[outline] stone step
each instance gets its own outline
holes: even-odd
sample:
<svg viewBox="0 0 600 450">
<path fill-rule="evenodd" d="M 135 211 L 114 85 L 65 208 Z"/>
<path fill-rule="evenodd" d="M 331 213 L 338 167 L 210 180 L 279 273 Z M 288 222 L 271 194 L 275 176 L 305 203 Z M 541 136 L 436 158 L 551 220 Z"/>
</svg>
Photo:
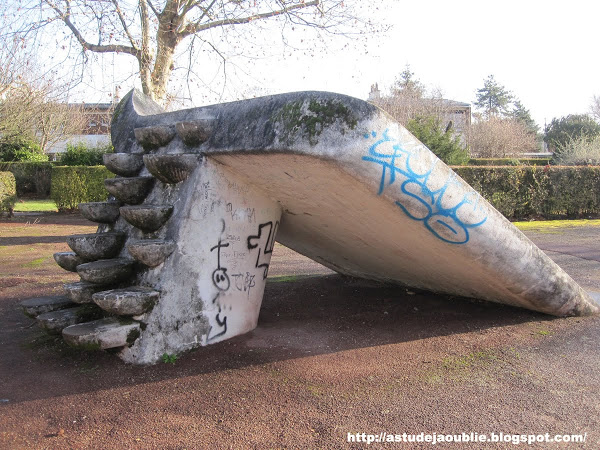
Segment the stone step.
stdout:
<svg viewBox="0 0 600 450">
<path fill-rule="evenodd" d="M 47 297 L 32 298 L 24 300 L 19 303 L 22 308 L 25 315 L 34 318 L 41 314 L 76 306 L 68 297 L 62 296 L 45 296 Z"/>
<path fill-rule="evenodd" d="M 144 163 L 151 174 L 162 182 L 170 184 L 175 184 L 185 180 L 198 165 L 201 158 L 199 154 L 154 154 L 142 156 Z"/>
<path fill-rule="evenodd" d="M 107 153 L 103 155 L 103 162 L 107 169 L 118 175 L 126 177 L 131 177 L 137 175 L 143 166 L 144 166 L 141 154 L 127 153 Z"/>
<path fill-rule="evenodd" d="M 87 282 L 85 281 L 81 281 L 79 282 L 69 283 L 64 285 L 64 289 L 68 298 L 73 302 L 79 304 L 93 303 L 92 296 L 95 293 L 106 289 L 106 286 L 101 285 Z"/>
<path fill-rule="evenodd" d="M 122 289 L 116 289 L 100 292 L 93 294 L 93 301 L 102 309 L 112 314 L 131 316 L 139 315 L 151 310 L 158 299 L 160 294 L 159 292 L 147 287 L 134 286 Z"/>
<path fill-rule="evenodd" d="M 176 246 L 174 241 L 170 240 L 152 240 L 147 240 L 135 241 L 127 244 L 127 248 L 129 252 L 136 260 L 149 267 L 155 267 L 163 263 L 168 256 L 175 250 Z"/>
<path fill-rule="evenodd" d="M 214 125 L 214 119 L 199 119 L 201 120 L 179 122 L 175 124 L 175 126 L 177 133 L 185 144 L 192 147 L 197 146 L 207 141 L 212 136 Z"/>
<path fill-rule="evenodd" d="M 67 271 L 76 272 L 76 266 L 82 264 L 88 261 L 87 260 L 79 256 L 74 252 L 56 252 L 53 256 L 56 263 L 62 268 Z"/>
<path fill-rule="evenodd" d="M 173 207 L 169 205 L 155 205 L 147 204 L 149 205 L 127 206 L 120 207 L 121 216 L 129 223 L 135 227 L 140 229 L 145 232 L 152 232 L 156 231 L 164 225 L 171 215 L 173 210 Z"/>
<path fill-rule="evenodd" d="M 155 125 L 154 126 L 135 128 L 134 133 L 136 139 L 141 146 L 146 150 L 153 150 L 167 145 L 175 136 L 175 130 L 173 126 Z"/>
<path fill-rule="evenodd" d="M 93 222 L 100 223 L 114 223 L 117 219 L 119 215 L 119 208 L 121 204 L 115 201 L 110 201 L 106 202 L 97 202 L 79 203 L 79 209 L 82 215 L 87 219 Z"/>
<path fill-rule="evenodd" d="M 83 264 L 77 267 L 77 271 L 83 281 L 104 285 L 113 284 L 123 281 L 129 278 L 133 275 L 135 266 L 135 261 L 124 258 L 116 258 L 112 259 L 105 259 Z"/>
<path fill-rule="evenodd" d="M 70 248 L 79 256 L 89 261 L 112 258 L 118 255 L 126 239 L 126 234 L 122 232 L 106 232 L 104 233 L 98 233 L 75 235 L 68 236 L 66 240 Z"/>
<path fill-rule="evenodd" d="M 122 347 L 132 345 L 134 341 L 138 338 L 141 332 L 141 326 L 139 322 L 111 317 L 71 326 L 62 330 L 63 337 L 68 344 L 76 348 L 88 350 L 98 350 Z"/>
<path fill-rule="evenodd" d="M 101 318 L 103 314 L 101 309 L 95 305 L 90 304 L 64 309 L 54 311 L 41 314 L 36 317 L 39 325 L 49 333 L 54 334 L 59 334 L 62 330 L 68 326 Z"/>
<path fill-rule="evenodd" d="M 108 192 L 124 203 L 134 205 L 141 203 L 146 197 L 152 189 L 155 179 L 153 176 L 140 176 L 142 177 L 120 178 L 110 178 L 103 181 Z"/>
</svg>

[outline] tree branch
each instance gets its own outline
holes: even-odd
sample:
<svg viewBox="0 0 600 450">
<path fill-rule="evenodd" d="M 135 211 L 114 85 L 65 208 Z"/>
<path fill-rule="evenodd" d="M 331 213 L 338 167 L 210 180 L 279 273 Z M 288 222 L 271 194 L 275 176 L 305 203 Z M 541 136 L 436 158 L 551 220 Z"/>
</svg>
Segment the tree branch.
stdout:
<svg viewBox="0 0 600 450">
<path fill-rule="evenodd" d="M 84 50 L 88 50 L 99 53 L 109 53 L 113 52 L 131 54 L 137 58 L 139 56 L 139 52 L 136 48 L 128 46 L 115 44 L 103 45 L 98 45 L 89 43 L 71 21 L 70 18 L 70 6 L 68 1 L 67 4 L 67 10 L 64 14 L 57 6 L 49 2 L 48 3 L 60 18 L 71 31 L 83 48 Z"/>
<path fill-rule="evenodd" d="M 160 14 L 160 13 L 154 6 L 150 0 L 147 0 L 146 2 L 157 18 Z"/>
<path fill-rule="evenodd" d="M 320 2 L 319 0 L 314 0 L 310 2 L 292 5 L 279 10 L 263 13 L 236 19 L 224 19 L 212 22 L 201 24 L 197 21 L 189 24 L 180 32 L 180 36 L 185 37 L 212 28 L 228 25 L 234 25 L 245 24 L 254 21 L 268 18 L 285 14 L 291 11 L 314 6 L 319 6 Z"/>
<path fill-rule="evenodd" d="M 111 0 L 115 7 L 117 14 L 122 25 L 123 29 L 133 48 L 137 50 L 137 47 L 135 41 L 130 33 L 129 29 L 126 23 L 125 18 L 123 15 L 117 0 Z"/>
<path fill-rule="evenodd" d="M 141 29 L 142 34 L 141 41 L 141 46 L 142 54 L 145 55 L 148 53 L 149 44 L 150 40 L 149 31 L 149 22 L 148 7 L 149 1 L 145 0 L 139 0 L 140 7 L 140 11 Z"/>
</svg>

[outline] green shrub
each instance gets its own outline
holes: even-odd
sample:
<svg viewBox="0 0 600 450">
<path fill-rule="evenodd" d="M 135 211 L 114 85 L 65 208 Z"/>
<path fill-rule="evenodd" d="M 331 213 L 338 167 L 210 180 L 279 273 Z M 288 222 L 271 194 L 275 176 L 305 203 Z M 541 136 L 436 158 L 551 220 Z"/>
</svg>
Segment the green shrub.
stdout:
<svg viewBox="0 0 600 450">
<path fill-rule="evenodd" d="M 15 179 L 13 174 L 9 172 L 0 172 L 0 214 L 7 211 L 9 216 L 12 216 L 13 212 L 14 205 L 17 199 L 16 192 L 16 186 Z"/>
<path fill-rule="evenodd" d="M 457 136 L 449 129 L 444 130 L 439 119 L 434 117 L 426 116 L 418 116 L 408 121 L 406 128 L 445 163 L 457 165 L 466 163 L 469 158 L 466 150 L 460 142 L 460 137 Z"/>
<path fill-rule="evenodd" d="M 508 218 L 521 220 L 541 217 L 549 219 L 560 218 L 582 218 L 600 215 L 600 166 L 581 167 L 547 166 L 513 167 L 459 166 L 453 168 L 455 172 L 475 189 L 498 210 Z"/>
<path fill-rule="evenodd" d="M 26 194 L 35 194 L 36 197 L 47 198 L 50 194 L 52 162 L 45 162 L 0 162 L 0 171 L 9 171 L 14 175 L 16 182 L 17 195 L 22 196 Z"/>
<path fill-rule="evenodd" d="M 104 186 L 104 179 L 115 177 L 114 175 L 103 166 L 58 166 L 52 168 L 51 198 L 56 204 L 59 211 L 66 210 L 73 210 L 77 207 L 79 203 L 86 202 L 102 201 L 106 200 L 109 195 Z"/>
<path fill-rule="evenodd" d="M 112 152 L 113 148 L 111 144 L 105 145 L 100 145 L 93 147 L 88 147 L 83 141 L 76 144 L 67 144 L 66 152 L 60 156 L 60 164 L 67 166 L 97 166 L 103 164 L 103 154 Z"/>
<path fill-rule="evenodd" d="M 17 161 L 33 161 L 37 162 L 44 161 L 48 161 L 48 156 L 44 154 L 37 143 L 32 139 L 23 136 L 19 136 L 6 140 L 0 140 L 0 161 L 8 162 Z"/>
<path fill-rule="evenodd" d="M 530 166 L 545 166 L 549 164 L 551 159 L 548 156 L 543 158 L 472 158 L 468 161 L 467 165 L 472 166 L 513 166 L 517 165 Z"/>
</svg>

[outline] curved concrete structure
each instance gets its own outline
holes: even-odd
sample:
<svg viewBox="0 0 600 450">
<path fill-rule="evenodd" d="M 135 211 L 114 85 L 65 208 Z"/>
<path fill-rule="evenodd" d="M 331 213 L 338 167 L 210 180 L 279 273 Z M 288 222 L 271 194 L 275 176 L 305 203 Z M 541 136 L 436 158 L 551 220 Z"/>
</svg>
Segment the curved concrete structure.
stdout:
<svg viewBox="0 0 600 450">
<path fill-rule="evenodd" d="M 153 300 L 141 315 L 128 315 L 124 328 L 78 324 L 66 328 L 63 334 L 69 342 L 95 348 L 122 347 L 121 358 L 134 363 L 154 363 L 165 353 L 172 354 L 247 332 L 256 326 L 275 238 L 287 246 L 343 274 L 508 304 L 556 315 L 596 314 L 599 305 L 525 236 L 399 124 L 373 105 L 347 96 L 318 92 L 302 92 L 166 113 L 142 95 L 133 91 L 120 102 L 113 119 L 112 137 L 117 155 L 111 158 L 109 168 L 129 160 L 125 154 L 142 155 L 145 166 L 138 172 L 113 169 L 132 176 L 106 182 L 112 194 L 126 204 L 112 223 L 100 225 L 98 233 L 119 232 L 128 236 L 117 258 L 86 263 L 77 269 L 85 281 L 104 286 L 93 295 L 93 300 L 109 298 L 101 292 L 119 288 L 119 301 L 129 305 L 128 292 L 137 295 L 140 287 L 153 292 Z M 164 212 L 159 225 L 145 226 L 143 217 L 129 218 L 136 211 Z"/>
</svg>

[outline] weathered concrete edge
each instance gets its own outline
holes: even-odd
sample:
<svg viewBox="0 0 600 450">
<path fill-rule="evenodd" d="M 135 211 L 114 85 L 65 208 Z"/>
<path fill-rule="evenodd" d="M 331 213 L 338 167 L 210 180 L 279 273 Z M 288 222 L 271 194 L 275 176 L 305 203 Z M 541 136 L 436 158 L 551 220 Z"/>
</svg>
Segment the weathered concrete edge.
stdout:
<svg viewBox="0 0 600 450">
<path fill-rule="evenodd" d="M 157 109 L 140 95 L 132 93 L 129 98 L 129 106 L 125 107 L 128 127 L 144 127 L 163 124 L 171 124 L 175 121 L 214 120 L 214 132 L 207 142 L 185 151 L 213 155 L 238 153 L 292 153 L 331 161 L 341 166 L 343 170 L 375 188 L 379 177 L 375 167 L 366 167 L 359 162 L 365 151 L 358 143 L 369 133 L 382 133 L 386 130 L 392 130 L 417 146 L 421 145 L 414 137 L 378 108 L 363 101 L 342 95 L 322 92 L 299 92 L 166 113 L 156 113 Z M 491 258 L 496 270 L 500 270 L 510 287 L 529 300 L 529 308 L 555 315 L 592 314 L 600 311 L 599 304 L 580 288 L 571 278 L 488 203 L 481 199 L 490 219 L 486 226 L 496 225 L 503 233 L 493 233 L 494 237 L 524 256 L 535 259 L 539 267 L 533 273 L 522 270 L 507 270 L 515 261 L 514 255 L 507 259 L 498 253 L 498 240 L 494 243 L 486 242 L 490 234 L 472 236 L 473 241 L 468 247 L 473 254 L 473 244 L 478 244 L 479 250 L 474 251 L 474 258 Z M 299 108 L 305 110 L 313 102 L 333 106 L 341 114 L 337 119 L 335 110 L 331 116 L 334 120 L 327 122 L 327 114 L 321 124 L 303 120 L 303 115 L 293 113 Z M 173 142 L 163 151 L 176 153 L 181 143 Z M 466 191 L 471 189 L 460 177 L 453 175 Z M 395 201 L 392 195 L 384 193 L 392 205 Z M 553 274 L 550 280 L 546 278 L 549 273 Z M 523 291 L 523 285 L 531 287 Z M 510 237 L 517 239 L 510 243 Z M 454 173 L 447 167 L 448 173 Z"/>
</svg>

